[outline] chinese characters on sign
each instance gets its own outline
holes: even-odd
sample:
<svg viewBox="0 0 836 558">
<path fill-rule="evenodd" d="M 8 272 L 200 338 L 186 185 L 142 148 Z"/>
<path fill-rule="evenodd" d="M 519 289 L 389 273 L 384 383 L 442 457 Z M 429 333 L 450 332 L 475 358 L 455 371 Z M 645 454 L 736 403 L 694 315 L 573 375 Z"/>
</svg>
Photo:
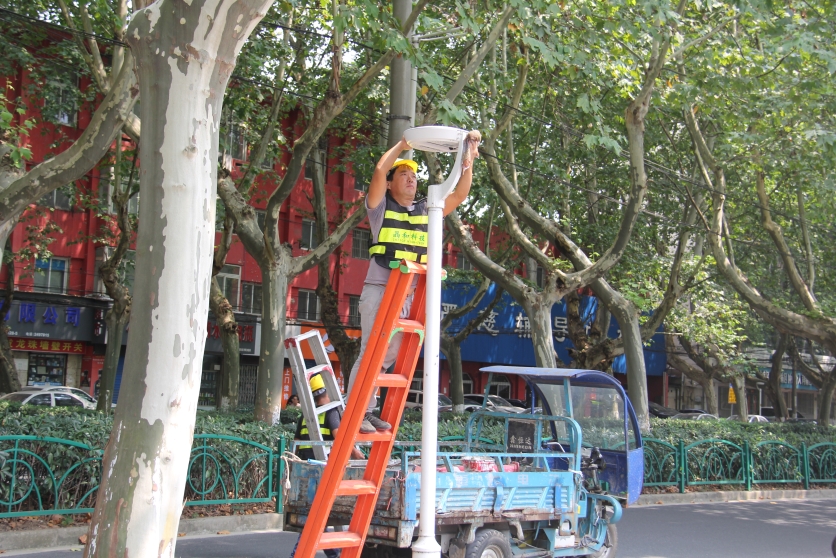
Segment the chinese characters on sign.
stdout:
<svg viewBox="0 0 836 558">
<path fill-rule="evenodd" d="M 476 330 L 483 330 L 487 332 L 492 336 L 496 336 L 499 334 L 499 330 L 496 327 L 496 317 L 499 315 L 495 312 L 491 311 L 487 317 L 483 321 Z"/>
<path fill-rule="evenodd" d="M 554 316 L 553 334 L 555 340 L 562 343 L 566 338 L 568 334 L 568 319 L 565 317 Z"/>
<path fill-rule="evenodd" d="M 515 326 L 514 333 L 518 335 L 518 337 L 523 338 L 531 338 L 531 327 L 529 318 L 521 311 L 515 316 Z"/>
<path fill-rule="evenodd" d="M 35 324 L 37 319 L 37 305 L 34 303 L 27 303 L 23 302 L 19 304 L 18 315 L 18 323 L 31 323 Z M 65 319 L 64 323 L 70 324 L 74 327 L 78 327 L 81 311 L 80 307 L 68 307 L 64 309 Z M 42 315 L 43 324 L 48 325 L 57 325 L 59 316 L 55 306 L 47 306 Z M 9 316 L 7 312 L 6 319 L 8 322 Z"/>
<path fill-rule="evenodd" d="M 41 340 L 32 339 L 10 338 L 10 346 L 12 350 L 25 350 L 34 351 L 57 352 L 79 354 L 84 354 L 85 343 L 78 342 Z"/>
<path fill-rule="evenodd" d="M 255 325 L 246 325 L 238 324 L 238 336 L 240 342 L 249 342 L 251 343 L 255 341 Z M 214 339 L 220 339 L 221 335 L 220 327 L 215 323 L 209 321 L 207 324 L 207 339 L 211 338 Z"/>
</svg>

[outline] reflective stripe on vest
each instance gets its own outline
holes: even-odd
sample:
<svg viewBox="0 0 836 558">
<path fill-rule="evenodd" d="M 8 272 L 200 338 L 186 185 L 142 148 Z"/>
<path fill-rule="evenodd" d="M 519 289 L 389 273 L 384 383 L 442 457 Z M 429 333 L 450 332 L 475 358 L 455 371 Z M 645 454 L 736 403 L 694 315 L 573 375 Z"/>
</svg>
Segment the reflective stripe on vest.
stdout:
<svg viewBox="0 0 836 558">
<path fill-rule="evenodd" d="M 426 200 L 419 200 L 414 203 L 412 212 L 397 203 L 387 190 L 385 198 L 386 207 L 381 228 L 377 236 L 377 242 L 369 248 L 369 252 L 378 264 L 388 269 L 391 261 L 407 260 L 427 263 L 427 254 L 428 235 L 427 231 L 428 219 L 426 212 Z"/>
<path fill-rule="evenodd" d="M 320 431 L 324 440 L 332 440 L 331 432 L 329 428 L 324 427 L 326 414 L 325 412 L 317 416 L 320 427 Z M 302 418 L 302 427 L 300 431 L 300 439 L 305 440 L 310 440 L 308 429 L 304 418 Z M 308 449 L 312 449 L 312 445 L 299 445 L 296 450 Z"/>
</svg>

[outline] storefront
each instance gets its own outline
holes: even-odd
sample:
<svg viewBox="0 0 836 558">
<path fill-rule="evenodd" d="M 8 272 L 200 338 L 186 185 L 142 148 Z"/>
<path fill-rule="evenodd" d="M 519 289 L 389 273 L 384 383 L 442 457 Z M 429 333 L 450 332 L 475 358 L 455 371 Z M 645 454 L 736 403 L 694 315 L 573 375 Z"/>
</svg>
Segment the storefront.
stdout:
<svg viewBox="0 0 836 558">
<path fill-rule="evenodd" d="M 256 375 L 252 370 L 257 370 L 260 340 L 260 324 L 257 320 L 257 316 L 249 314 L 235 315 L 238 326 L 239 348 L 239 405 L 252 405 L 254 399 Z M 220 329 L 211 315 L 207 324 L 207 337 L 204 354 L 200 391 L 197 408 L 209 410 L 217 408 L 219 403 L 220 389 L 224 371 L 223 362 L 223 348 Z"/>
<path fill-rule="evenodd" d="M 91 343 L 95 308 L 76 305 L 77 300 L 61 298 L 50 300 L 45 297 L 32 301 L 23 299 L 24 293 L 20 293 L 21 300 L 14 301 L 6 317 L 10 346 L 22 386 L 64 385 L 78 388 L 84 380 L 83 362 L 92 352 Z"/>
</svg>

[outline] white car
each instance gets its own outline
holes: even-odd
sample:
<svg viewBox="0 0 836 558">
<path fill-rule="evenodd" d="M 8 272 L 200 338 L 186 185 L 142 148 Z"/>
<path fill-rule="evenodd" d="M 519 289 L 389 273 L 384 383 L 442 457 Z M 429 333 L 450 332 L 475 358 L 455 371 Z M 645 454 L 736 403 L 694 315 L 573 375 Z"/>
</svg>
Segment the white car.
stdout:
<svg viewBox="0 0 836 558">
<path fill-rule="evenodd" d="M 500 396 L 494 395 L 489 395 L 486 407 L 489 411 L 501 412 L 517 414 L 528 413 L 527 409 L 525 409 L 515 406 Z M 473 404 L 477 405 L 481 408 L 485 399 L 485 394 L 464 394 L 464 400 L 465 404 Z"/>
<path fill-rule="evenodd" d="M 96 403 L 94 399 L 92 403 L 73 393 L 65 391 L 35 389 L 16 392 L 0 397 L 0 401 L 12 401 L 24 404 L 59 407 L 81 407 L 87 409 L 96 409 Z"/>
<path fill-rule="evenodd" d="M 24 391 L 34 391 L 38 390 L 72 394 L 82 399 L 87 403 L 86 408 L 91 408 L 95 409 L 97 403 L 97 399 L 93 397 L 83 390 L 78 388 L 65 386 L 27 386 L 21 390 Z M 92 403 L 92 407 L 88 406 Z"/>
<path fill-rule="evenodd" d="M 764 423 L 768 423 L 769 421 L 765 416 L 757 415 L 753 415 L 749 414 L 748 417 L 748 423 L 757 423 L 761 422 Z M 739 420 L 739 415 L 731 415 L 727 420 Z"/>
</svg>

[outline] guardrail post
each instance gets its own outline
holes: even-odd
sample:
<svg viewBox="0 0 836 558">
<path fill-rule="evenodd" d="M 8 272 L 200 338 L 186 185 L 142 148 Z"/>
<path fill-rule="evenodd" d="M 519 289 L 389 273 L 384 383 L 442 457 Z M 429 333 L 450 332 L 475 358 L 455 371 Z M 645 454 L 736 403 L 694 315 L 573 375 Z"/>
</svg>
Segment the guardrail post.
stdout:
<svg viewBox="0 0 836 558">
<path fill-rule="evenodd" d="M 808 449 L 806 445 L 806 442 L 802 442 L 802 461 L 801 465 L 803 477 L 803 485 L 805 490 L 810 490 L 810 475 L 809 456 Z"/>
<path fill-rule="evenodd" d="M 743 478 L 745 485 L 745 491 L 752 491 L 753 478 L 754 474 L 753 467 L 753 458 L 750 445 L 748 440 L 744 440 L 744 444 L 743 467 L 744 465 Z"/>
<path fill-rule="evenodd" d="M 679 462 L 678 474 L 679 490 L 680 493 L 685 493 L 685 490 L 687 478 L 687 460 L 684 442 L 680 439 L 679 443 L 678 452 L 680 457 Z"/>
<path fill-rule="evenodd" d="M 276 514 L 283 514 L 283 493 L 284 489 L 283 484 L 283 480 L 285 473 L 285 464 L 284 455 L 286 448 L 286 439 L 282 434 L 279 441 L 279 456 L 278 477 L 276 480 L 277 486 L 275 491 L 276 499 Z"/>
</svg>

